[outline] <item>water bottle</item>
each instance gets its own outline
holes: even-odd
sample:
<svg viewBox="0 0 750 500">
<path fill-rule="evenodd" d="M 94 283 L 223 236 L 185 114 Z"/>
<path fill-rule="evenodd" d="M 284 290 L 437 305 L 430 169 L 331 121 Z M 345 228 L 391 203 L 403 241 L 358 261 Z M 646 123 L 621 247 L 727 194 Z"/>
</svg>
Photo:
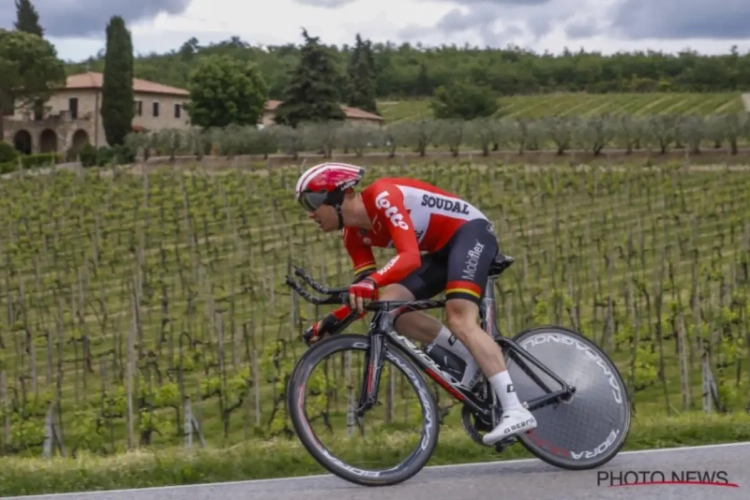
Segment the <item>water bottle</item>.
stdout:
<svg viewBox="0 0 750 500">
<path fill-rule="evenodd" d="M 459 381 L 462 379 L 466 365 L 465 361 L 449 351 L 441 347 L 434 344 L 429 344 L 424 348 L 425 353 L 432 359 L 445 371 L 450 374 Z"/>
</svg>

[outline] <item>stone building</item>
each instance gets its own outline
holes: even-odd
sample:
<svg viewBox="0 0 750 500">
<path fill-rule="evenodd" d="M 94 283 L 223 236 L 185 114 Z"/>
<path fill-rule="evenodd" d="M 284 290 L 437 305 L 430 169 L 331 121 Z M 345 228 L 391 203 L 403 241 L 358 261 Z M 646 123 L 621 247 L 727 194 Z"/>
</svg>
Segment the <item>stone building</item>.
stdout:
<svg viewBox="0 0 750 500">
<path fill-rule="evenodd" d="M 103 77 L 102 73 L 89 72 L 68 76 L 65 87 L 55 90 L 39 114 L 28 108 L 17 108 L 13 115 L 4 117 L 4 140 L 23 153 L 30 154 L 52 152 L 64 153 L 72 146 L 80 147 L 89 142 L 96 147 L 107 146 L 100 112 Z M 190 129 L 189 116 L 182 106 L 189 98 L 189 91 L 135 78 L 133 84 L 136 112 L 133 122 L 133 130 L 147 129 L 156 131 L 165 128 Z"/>
<path fill-rule="evenodd" d="M 65 87 L 55 90 L 38 115 L 32 108 L 17 108 L 12 115 L 3 118 L 3 139 L 23 153 L 30 154 L 54 152 L 63 153 L 73 146 L 79 148 L 88 143 L 98 147 L 107 145 L 100 112 L 101 106 L 103 74 L 95 71 L 68 76 Z M 133 123 L 133 130 L 146 129 L 156 131 L 166 128 L 191 129 L 189 116 L 182 105 L 189 100 L 189 91 L 141 79 L 133 78 L 133 85 L 136 113 Z M 380 126 L 384 122 L 382 117 L 357 108 L 342 106 L 348 122 L 359 125 Z M 260 126 L 267 126 L 274 123 L 275 110 L 282 101 L 268 100 Z"/>
</svg>

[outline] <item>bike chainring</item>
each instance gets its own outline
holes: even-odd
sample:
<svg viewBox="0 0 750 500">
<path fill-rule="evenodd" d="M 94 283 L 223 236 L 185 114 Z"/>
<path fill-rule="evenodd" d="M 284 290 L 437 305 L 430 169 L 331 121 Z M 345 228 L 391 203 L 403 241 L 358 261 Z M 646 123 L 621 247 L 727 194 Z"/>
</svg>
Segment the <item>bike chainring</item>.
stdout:
<svg viewBox="0 0 750 500">
<path fill-rule="evenodd" d="M 483 446 L 487 446 L 483 443 L 480 431 L 488 432 L 492 428 L 481 421 L 468 407 L 464 405 L 461 414 L 461 420 L 462 426 L 467 435 L 476 443 Z"/>
<path fill-rule="evenodd" d="M 500 416 L 502 413 L 502 408 L 493 408 L 493 420 L 490 422 L 471 411 L 469 407 L 464 404 L 461 414 L 461 420 L 462 426 L 467 435 L 476 443 L 483 446 L 488 446 L 482 440 L 483 434 L 489 432 L 494 428 L 494 424 L 499 421 Z M 511 436 L 492 445 L 498 453 L 507 447 L 517 442 L 517 436 Z"/>
</svg>

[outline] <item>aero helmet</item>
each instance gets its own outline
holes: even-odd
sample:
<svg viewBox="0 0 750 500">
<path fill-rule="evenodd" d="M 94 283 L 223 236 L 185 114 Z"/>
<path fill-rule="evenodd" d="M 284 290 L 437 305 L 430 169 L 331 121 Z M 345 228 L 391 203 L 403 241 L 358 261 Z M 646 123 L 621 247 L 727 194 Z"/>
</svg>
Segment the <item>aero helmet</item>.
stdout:
<svg viewBox="0 0 750 500">
<path fill-rule="evenodd" d="M 339 229 L 344 228 L 344 219 L 341 213 L 341 205 L 344 200 L 344 192 L 356 186 L 365 174 L 365 169 L 344 163 L 322 163 L 310 168 L 301 175 L 294 190 L 294 197 L 303 208 L 309 212 L 313 212 L 324 204 L 334 206 L 339 217 Z"/>
<path fill-rule="evenodd" d="M 339 213 L 341 219 L 340 206 L 343 201 L 344 192 L 358 184 L 364 175 L 365 169 L 351 165 L 340 163 L 324 163 L 312 167 L 302 174 L 298 180 L 295 189 L 295 198 L 307 212 L 313 212 L 323 204 L 333 205 Z"/>
</svg>

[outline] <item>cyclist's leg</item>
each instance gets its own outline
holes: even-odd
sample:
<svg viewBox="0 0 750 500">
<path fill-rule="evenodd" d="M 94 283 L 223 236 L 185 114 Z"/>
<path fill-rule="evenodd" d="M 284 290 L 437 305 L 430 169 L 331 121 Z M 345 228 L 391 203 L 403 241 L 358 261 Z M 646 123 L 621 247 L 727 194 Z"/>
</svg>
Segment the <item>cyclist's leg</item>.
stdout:
<svg viewBox="0 0 750 500">
<path fill-rule="evenodd" d="M 499 425 L 484 437 L 484 442 L 489 445 L 516 432 L 530 430 L 537 426 L 532 414 L 521 405 L 515 392 L 505 365 L 501 349 L 479 325 L 477 321 L 481 301 L 488 278 L 489 268 L 498 250 L 498 244 L 488 221 L 476 220 L 467 223 L 458 231 L 452 242 L 448 264 L 446 292 L 446 308 L 447 322 L 450 329 L 464 344 L 476 360 L 498 397 L 503 408 L 503 417 Z"/>
<path fill-rule="evenodd" d="M 432 254 L 421 255 L 422 262 L 419 268 L 397 283 L 385 287 L 379 295 L 379 300 L 422 300 L 430 298 L 438 294 L 444 287 L 446 276 L 446 270 L 444 261 L 440 255 Z M 416 311 L 401 314 L 395 322 L 394 327 L 398 333 L 418 342 L 429 343 L 433 342 L 443 326 L 439 321 L 422 312 Z"/>
<path fill-rule="evenodd" d="M 446 326 L 436 319 L 423 312 L 416 311 L 400 314 L 394 325 L 398 333 L 425 344 L 434 344 L 452 353 L 464 361 L 465 366 L 460 384 L 469 389 L 475 384 L 480 373 L 479 366 L 469 351 Z M 445 289 L 447 274 L 447 259 L 451 248 L 447 244 L 445 248 L 435 253 L 422 256 L 422 266 L 398 283 L 388 287 L 386 300 L 425 300 L 435 296 Z"/>
</svg>

